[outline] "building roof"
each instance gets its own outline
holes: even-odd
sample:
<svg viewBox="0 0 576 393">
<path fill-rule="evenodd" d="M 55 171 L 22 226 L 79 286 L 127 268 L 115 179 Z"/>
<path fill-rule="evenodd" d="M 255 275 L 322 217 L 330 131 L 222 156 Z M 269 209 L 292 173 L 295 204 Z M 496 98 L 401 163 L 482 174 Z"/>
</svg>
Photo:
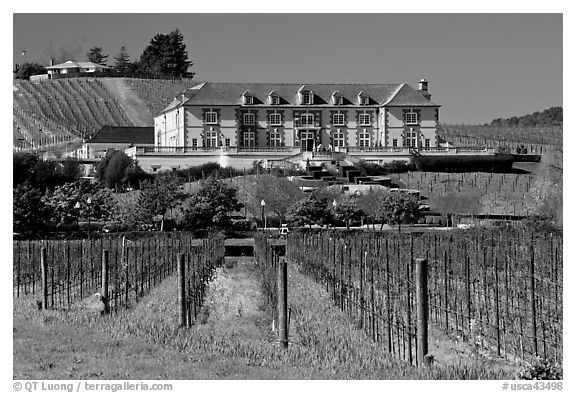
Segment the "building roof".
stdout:
<svg viewBox="0 0 576 393">
<path fill-rule="evenodd" d="M 424 97 L 421 91 L 413 89 L 413 88 L 406 84 L 403 84 L 398 90 L 385 104 L 387 106 L 441 106 L 434 103 L 430 100 Z"/>
<path fill-rule="evenodd" d="M 242 96 L 247 90 L 254 97 L 253 105 L 268 104 L 268 96 L 272 90 L 280 99 L 280 105 L 298 105 L 298 93 L 302 86 L 314 93 L 314 106 L 332 106 L 331 99 L 333 93 L 337 91 L 339 96 L 344 98 L 344 105 L 358 105 L 357 99 L 359 94 L 369 97 L 369 105 L 384 105 L 388 103 L 392 105 L 438 106 L 424 97 L 421 92 L 405 84 L 302 84 L 244 83 L 215 83 L 207 82 L 188 90 L 195 90 L 186 100 L 173 101 L 164 111 L 170 110 L 180 105 L 241 105 Z"/>
<path fill-rule="evenodd" d="M 66 63 L 62 63 L 55 65 L 46 67 L 46 69 L 52 70 L 53 69 L 60 69 L 81 68 L 87 68 L 106 69 L 110 69 L 111 67 L 106 66 L 91 62 L 84 62 L 68 61 L 64 62 Z"/>
<path fill-rule="evenodd" d="M 175 108 L 180 106 L 196 94 L 204 85 L 204 83 L 200 84 L 191 88 L 188 88 L 178 96 L 174 98 L 170 104 L 162 111 L 163 113 L 171 110 Z"/>
<path fill-rule="evenodd" d="M 123 127 L 111 126 L 105 125 L 86 143 L 108 143 L 113 144 L 117 143 L 146 144 L 154 144 L 154 127 Z"/>
</svg>

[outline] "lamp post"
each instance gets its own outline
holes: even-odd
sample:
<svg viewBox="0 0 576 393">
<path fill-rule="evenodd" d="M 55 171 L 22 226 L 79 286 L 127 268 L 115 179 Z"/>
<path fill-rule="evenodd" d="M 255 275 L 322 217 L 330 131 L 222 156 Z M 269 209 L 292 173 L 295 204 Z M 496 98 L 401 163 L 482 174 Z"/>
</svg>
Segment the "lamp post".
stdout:
<svg viewBox="0 0 576 393">
<path fill-rule="evenodd" d="M 91 222 L 90 215 L 91 205 L 91 201 L 92 203 L 91 197 L 88 197 L 87 201 L 88 209 L 88 233 L 90 238 Z"/>
<path fill-rule="evenodd" d="M 79 223 L 80 209 L 80 203 L 78 200 L 74 206 L 75 211 L 76 209 L 77 215 L 77 228 L 78 234 L 80 231 Z"/>
<path fill-rule="evenodd" d="M 260 205 L 261 203 L 261 219 L 263 223 L 264 227 L 262 228 L 266 229 L 266 224 L 265 209 L 266 202 L 262 199 Z"/>
</svg>

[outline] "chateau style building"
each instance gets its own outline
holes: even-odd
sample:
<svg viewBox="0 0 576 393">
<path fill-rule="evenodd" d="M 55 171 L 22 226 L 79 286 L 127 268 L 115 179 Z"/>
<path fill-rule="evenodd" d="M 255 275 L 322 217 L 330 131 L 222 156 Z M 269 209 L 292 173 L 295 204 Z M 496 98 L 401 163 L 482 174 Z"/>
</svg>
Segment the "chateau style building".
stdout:
<svg viewBox="0 0 576 393">
<path fill-rule="evenodd" d="M 422 79 L 417 90 L 405 83 L 395 84 L 289 84 L 257 83 L 203 83 L 188 89 L 172 101 L 154 120 L 154 147 L 135 147 L 132 153 L 146 169 L 155 170 L 195 165 L 210 160 L 238 167 L 250 167 L 253 160 L 262 159 L 273 162 L 291 160 L 295 162 L 324 154 L 340 154 L 339 159 L 346 155 L 369 156 L 369 161 L 385 161 L 399 158 L 408 160 L 414 149 L 431 149 L 438 146 L 437 129 L 439 122 L 439 105 L 432 102 L 427 80 Z"/>
</svg>

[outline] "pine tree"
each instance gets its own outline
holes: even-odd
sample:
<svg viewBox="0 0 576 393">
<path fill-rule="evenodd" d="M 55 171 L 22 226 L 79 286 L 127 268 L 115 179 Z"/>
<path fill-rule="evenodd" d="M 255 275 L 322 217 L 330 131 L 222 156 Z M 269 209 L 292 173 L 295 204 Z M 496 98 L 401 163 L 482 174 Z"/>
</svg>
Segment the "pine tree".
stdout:
<svg viewBox="0 0 576 393">
<path fill-rule="evenodd" d="M 114 57 L 115 63 L 115 70 L 119 72 L 125 72 L 130 70 L 131 62 L 129 58 L 129 55 L 125 47 L 126 46 L 122 46 L 118 55 Z"/>
<path fill-rule="evenodd" d="M 148 46 L 144 50 L 140 58 L 141 69 L 145 72 L 162 75 L 177 77 L 193 77 L 193 73 L 187 71 L 194 64 L 188 58 L 188 54 L 186 50 L 186 46 L 183 42 L 183 37 L 179 30 L 177 29 L 167 35 L 161 34 L 155 35 Z"/>
<path fill-rule="evenodd" d="M 88 61 L 101 65 L 106 66 L 107 64 L 108 55 L 104 55 L 102 47 L 98 47 L 96 46 L 91 48 L 87 54 Z"/>
</svg>

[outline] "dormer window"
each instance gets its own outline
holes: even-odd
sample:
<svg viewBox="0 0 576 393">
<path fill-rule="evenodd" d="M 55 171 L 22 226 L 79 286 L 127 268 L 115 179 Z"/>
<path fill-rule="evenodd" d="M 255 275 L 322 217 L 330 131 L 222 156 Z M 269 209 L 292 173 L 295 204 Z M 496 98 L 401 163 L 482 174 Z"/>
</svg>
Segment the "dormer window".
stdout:
<svg viewBox="0 0 576 393">
<path fill-rule="evenodd" d="M 407 125 L 417 125 L 418 123 L 418 114 L 415 112 L 407 112 L 405 116 L 405 120 Z"/>
<path fill-rule="evenodd" d="M 358 95 L 358 104 L 361 105 L 368 105 L 369 103 L 369 97 L 362 92 L 361 91 Z"/>
<path fill-rule="evenodd" d="M 254 100 L 252 95 L 249 91 L 245 91 L 242 96 L 243 100 L 243 105 L 253 105 Z"/>
<path fill-rule="evenodd" d="M 303 91 L 302 94 L 302 105 L 312 105 L 313 103 L 313 99 L 314 97 L 313 92 L 309 91 Z"/>
<path fill-rule="evenodd" d="M 279 105 L 280 103 L 280 98 L 275 91 L 271 91 L 268 96 L 268 100 L 270 105 Z"/>
<path fill-rule="evenodd" d="M 335 105 L 343 105 L 343 101 L 344 101 L 342 96 L 340 96 L 338 91 L 335 91 L 332 95 L 332 104 Z"/>
</svg>

